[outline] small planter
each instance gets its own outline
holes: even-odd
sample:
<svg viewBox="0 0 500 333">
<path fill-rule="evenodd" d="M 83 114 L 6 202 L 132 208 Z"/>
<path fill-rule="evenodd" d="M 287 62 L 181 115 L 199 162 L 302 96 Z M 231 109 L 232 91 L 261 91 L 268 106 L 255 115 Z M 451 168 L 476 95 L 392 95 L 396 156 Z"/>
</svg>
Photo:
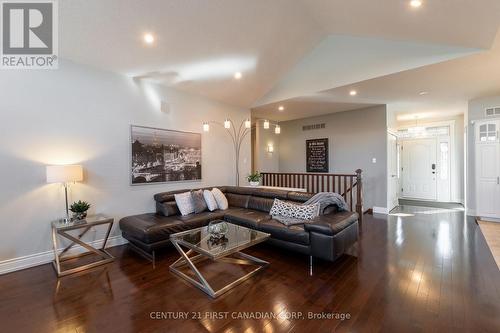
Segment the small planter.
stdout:
<svg viewBox="0 0 500 333">
<path fill-rule="evenodd" d="M 251 181 L 249 182 L 250 186 L 257 187 L 255 186 L 259 186 L 259 181 Z"/>
<path fill-rule="evenodd" d="M 76 220 L 82 220 L 86 218 L 87 216 L 87 212 L 73 212 L 73 219 Z"/>
</svg>

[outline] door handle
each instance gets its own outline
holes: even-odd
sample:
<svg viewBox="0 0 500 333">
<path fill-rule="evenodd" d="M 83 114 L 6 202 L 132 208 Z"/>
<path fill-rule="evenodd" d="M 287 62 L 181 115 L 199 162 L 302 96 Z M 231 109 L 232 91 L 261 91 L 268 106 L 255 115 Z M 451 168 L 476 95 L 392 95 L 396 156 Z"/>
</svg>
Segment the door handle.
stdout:
<svg viewBox="0 0 500 333">
<path fill-rule="evenodd" d="M 500 183 L 500 178 L 498 175 L 497 177 L 497 185 L 499 185 Z"/>
</svg>

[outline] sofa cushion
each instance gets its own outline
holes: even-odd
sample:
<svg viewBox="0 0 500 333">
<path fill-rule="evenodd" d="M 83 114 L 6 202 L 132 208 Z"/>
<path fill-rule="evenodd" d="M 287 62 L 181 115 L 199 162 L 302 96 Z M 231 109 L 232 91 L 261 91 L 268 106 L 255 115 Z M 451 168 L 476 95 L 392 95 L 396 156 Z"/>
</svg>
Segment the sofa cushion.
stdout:
<svg viewBox="0 0 500 333">
<path fill-rule="evenodd" d="M 309 232 L 305 231 L 303 225 L 297 225 L 287 226 L 274 219 L 271 219 L 263 221 L 259 224 L 259 230 L 271 234 L 271 238 L 275 238 L 281 240 L 300 244 L 307 245 L 309 244 Z"/>
<path fill-rule="evenodd" d="M 274 199 L 255 196 L 251 196 L 248 203 L 248 208 L 265 212 L 269 213 L 274 201 Z"/>
<path fill-rule="evenodd" d="M 248 202 L 251 196 L 247 195 L 238 194 L 230 193 L 226 193 L 226 197 L 228 201 L 229 206 L 235 207 L 246 208 L 248 207 Z"/>
<path fill-rule="evenodd" d="M 120 220 L 119 224 L 121 231 L 145 243 L 152 243 L 165 240 L 168 240 L 171 234 L 207 225 L 210 221 L 224 218 L 224 213 L 220 211 L 215 212 L 205 212 L 198 214 L 192 214 L 184 216 L 172 216 L 166 217 L 155 213 L 143 214 L 126 217 Z"/>
<path fill-rule="evenodd" d="M 189 225 L 190 225 L 191 229 L 207 225 L 210 221 L 221 219 L 223 219 L 225 214 L 221 211 L 216 211 L 212 212 L 207 211 L 197 214 L 192 214 L 184 216 L 178 216 L 177 219 Z"/>
<path fill-rule="evenodd" d="M 271 219 L 271 216 L 267 212 L 263 212 L 254 210 L 246 209 L 232 209 L 226 213 L 224 219 L 229 222 L 232 223 L 251 228 L 258 228 L 259 224 L 263 221 Z"/>
<path fill-rule="evenodd" d="M 122 231 L 145 243 L 152 243 L 164 240 L 169 238 L 170 234 L 187 230 L 192 228 L 191 226 L 177 219 L 177 217 L 167 217 L 157 214 L 152 213 L 148 214 L 144 214 L 126 217 L 120 220 L 119 224 Z"/>
<path fill-rule="evenodd" d="M 228 209 L 229 206 L 227 198 L 225 196 L 220 189 L 216 188 L 214 188 L 213 187 L 212 192 L 217 203 L 218 208 L 222 210 L 224 210 Z"/>
<path fill-rule="evenodd" d="M 174 195 L 177 206 L 183 216 L 186 215 L 190 215 L 188 214 L 194 213 L 195 210 L 193 200 L 191 194 L 191 192 L 183 192 L 185 193 L 180 193 Z"/>
<path fill-rule="evenodd" d="M 197 214 L 207 210 L 207 205 L 204 198 L 203 194 L 203 190 L 197 190 L 191 192 L 192 199 L 194 208 L 194 212 Z"/>
<path fill-rule="evenodd" d="M 333 214 L 319 216 L 312 220 L 311 223 L 307 223 L 304 227 L 306 231 L 319 233 L 331 236 L 335 235 L 339 233 L 351 225 L 358 221 L 359 216 L 357 213 L 348 211 L 344 211 L 340 212 L 337 212 Z"/>
<path fill-rule="evenodd" d="M 287 196 L 287 199 L 293 201 L 302 203 L 305 202 L 314 196 L 314 194 L 313 193 L 301 192 L 289 192 Z"/>
<path fill-rule="evenodd" d="M 170 201 L 166 202 L 156 202 L 156 212 L 161 215 L 168 216 L 172 216 L 181 214 L 180 213 L 180 212 L 175 201 Z"/>
<path fill-rule="evenodd" d="M 204 190 L 203 192 L 203 196 L 206 203 L 209 211 L 213 211 L 217 209 L 218 209 L 217 203 L 213 194 L 210 190 Z"/>
</svg>

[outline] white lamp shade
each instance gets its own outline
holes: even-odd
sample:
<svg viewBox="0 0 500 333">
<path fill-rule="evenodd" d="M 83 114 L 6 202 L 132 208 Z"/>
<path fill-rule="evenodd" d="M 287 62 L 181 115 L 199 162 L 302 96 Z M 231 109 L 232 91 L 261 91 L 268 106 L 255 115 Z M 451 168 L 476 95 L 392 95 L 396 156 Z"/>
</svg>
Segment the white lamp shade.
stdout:
<svg viewBox="0 0 500 333">
<path fill-rule="evenodd" d="M 81 165 L 53 165 L 46 167 L 46 171 L 47 183 L 62 183 L 75 182 L 79 182 L 83 180 L 83 169 Z"/>
</svg>

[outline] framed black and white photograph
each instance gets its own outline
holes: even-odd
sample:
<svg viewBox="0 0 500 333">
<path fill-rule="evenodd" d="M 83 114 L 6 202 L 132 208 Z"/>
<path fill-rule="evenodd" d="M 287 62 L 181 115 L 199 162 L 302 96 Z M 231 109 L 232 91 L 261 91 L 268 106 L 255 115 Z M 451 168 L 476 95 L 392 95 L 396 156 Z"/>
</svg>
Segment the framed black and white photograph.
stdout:
<svg viewBox="0 0 500 333">
<path fill-rule="evenodd" d="M 134 185 L 180 181 L 201 181 L 201 133 L 186 132 L 131 125 L 131 184 Z"/>
<path fill-rule="evenodd" d="M 306 172 L 312 172 L 325 173 L 329 172 L 329 159 L 328 138 L 322 138 L 320 139 L 316 139 L 306 140 Z"/>
</svg>

